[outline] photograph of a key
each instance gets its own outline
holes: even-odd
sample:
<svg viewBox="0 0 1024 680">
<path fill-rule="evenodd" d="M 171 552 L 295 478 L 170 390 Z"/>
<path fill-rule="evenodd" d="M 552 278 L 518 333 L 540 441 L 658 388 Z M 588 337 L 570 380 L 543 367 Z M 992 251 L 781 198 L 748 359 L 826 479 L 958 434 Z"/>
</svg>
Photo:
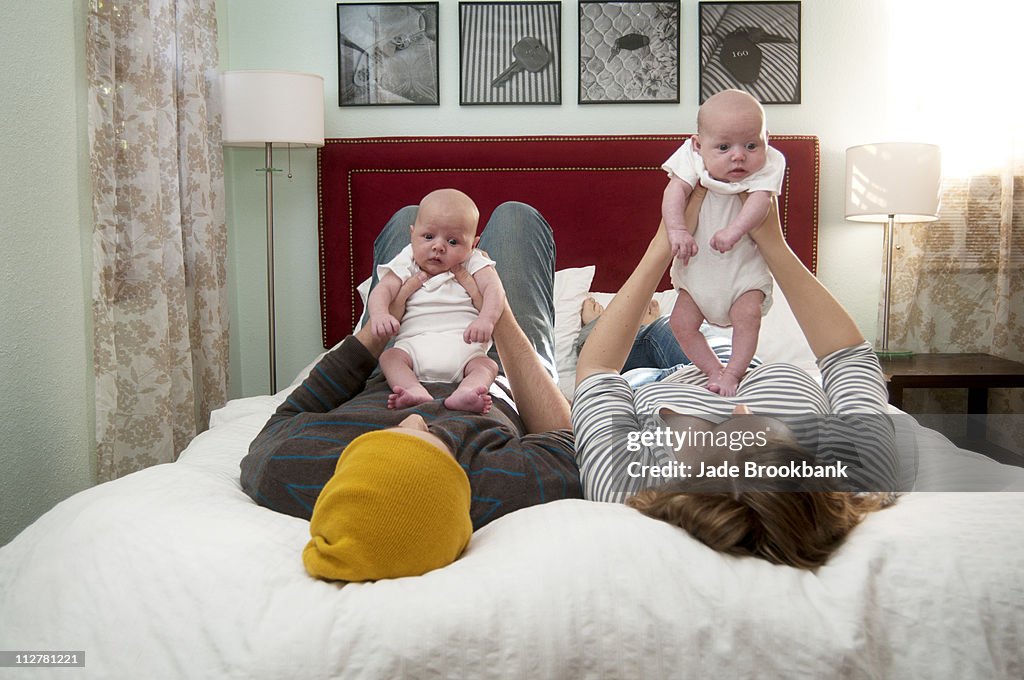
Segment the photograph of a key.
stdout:
<svg viewBox="0 0 1024 680">
<path fill-rule="evenodd" d="M 551 62 L 551 55 L 547 48 L 535 37 L 527 36 L 516 42 L 512 48 L 513 63 L 494 79 L 491 84 L 492 87 L 501 87 L 519 72 L 524 71 L 535 73 L 544 69 Z"/>
</svg>

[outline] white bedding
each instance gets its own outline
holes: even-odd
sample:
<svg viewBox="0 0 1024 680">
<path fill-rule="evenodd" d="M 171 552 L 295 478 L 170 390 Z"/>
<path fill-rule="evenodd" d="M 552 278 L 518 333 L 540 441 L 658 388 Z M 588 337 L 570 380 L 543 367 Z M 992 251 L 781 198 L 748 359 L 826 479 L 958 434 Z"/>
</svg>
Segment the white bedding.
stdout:
<svg viewBox="0 0 1024 680">
<path fill-rule="evenodd" d="M 308 540 L 308 523 L 258 507 L 238 488 L 238 462 L 277 402 L 268 396 L 233 401 L 215 415 L 213 428 L 197 438 L 177 462 L 154 467 L 87 490 L 59 504 L 0 551 L 0 650 L 85 650 L 85 669 L 0 669 L 0 677 L 181 678 L 694 678 L 721 677 L 1024 678 L 1024 493 L 913 493 L 866 520 L 826 566 L 814 573 L 716 554 L 681 531 L 622 506 L 579 501 L 560 501 L 513 513 L 476 532 L 465 555 L 451 566 L 419 577 L 345 586 L 313 580 L 304 571 L 299 552 Z M 901 418 L 901 433 L 924 448 L 920 475 L 933 489 L 971 477 L 974 483 L 1024 491 L 1024 470 L 988 462 Z"/>
</svg>

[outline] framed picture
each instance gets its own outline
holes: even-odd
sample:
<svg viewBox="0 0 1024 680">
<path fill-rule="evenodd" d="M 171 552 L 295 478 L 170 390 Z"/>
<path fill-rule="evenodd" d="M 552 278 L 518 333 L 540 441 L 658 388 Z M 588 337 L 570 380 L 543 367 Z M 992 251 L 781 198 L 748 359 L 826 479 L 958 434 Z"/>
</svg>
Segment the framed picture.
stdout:
<svg viewBox="0 0 1024 680">
<path fill-rule="evenodd" d="M 679 46 L 680 4 L 678 0 L 656 2 L 632 1 L 579 0 L 579 103 L 679 103 L 680 50 Z"/>
<path fill-rule="evenodd" d="M 337 10 L 339 65 L 339 106 L 406 105 L 439 105 L 438 38 L 438 2 L 423 3 L 338 3 Z"/>
<path fill-rule="evenodd" d="M 715 93 L 730 88 L 745 90 L 763 104 L 799 104 L 801 99 L 800 2 L 699 2 L 700 65 L 700 104 Z"/>
<path fill-rule="evenodd" d="M 497 104 L 561 104 L 561 65 L 560 56 L 561 34 L 561 2 L 459 2 L 460 55 L 460 105 Z"/>
</svg>

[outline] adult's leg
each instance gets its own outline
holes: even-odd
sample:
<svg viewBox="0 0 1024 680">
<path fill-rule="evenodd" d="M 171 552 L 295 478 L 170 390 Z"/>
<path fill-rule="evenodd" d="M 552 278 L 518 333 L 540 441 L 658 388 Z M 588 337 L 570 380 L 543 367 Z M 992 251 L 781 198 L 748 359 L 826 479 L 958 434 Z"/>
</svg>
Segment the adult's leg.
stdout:
<svg viewBox="0 0 1024 680">
<path fill-rule="evenodd" d="M 482 233 L 478 247 L 486 252 L 494 260 L 510 306 L 518 323 L 537 352 L 546 368 L 553 378 L 557 378 L 554 360 L 554 310 L 553 295 L 555 256 L 555 248 L 551 226 L 532 206 L 518 202 L 505 202 L 495 209 Z M 489 356 L 498 362 L 497 350 L 492 348 Z"/>
<path fill-rule="evenodd" d="M 652 322 L 641 327 L 630 353 L 623 367 L 623 372 L 642 367 L 664 369 L 684 364 L 691 363 L 679 344 L 670 326 L 669 316 L 660 316 Z"/>
<path fill-rule="evenodd" d="M 378 235 L 374 242 L 374 256 L 371 280 L 371 292 L 378 282 L 377 266 L 386 263 L 395 257 L 406 246 L 410 244 L 410 226 L 414 223 L 419 207 L 412 205 L 403 208 L 396 212 Z M 368 320 L 368 310 L 364 309 L 361 323 L 365 324 Z"/>
</svg>

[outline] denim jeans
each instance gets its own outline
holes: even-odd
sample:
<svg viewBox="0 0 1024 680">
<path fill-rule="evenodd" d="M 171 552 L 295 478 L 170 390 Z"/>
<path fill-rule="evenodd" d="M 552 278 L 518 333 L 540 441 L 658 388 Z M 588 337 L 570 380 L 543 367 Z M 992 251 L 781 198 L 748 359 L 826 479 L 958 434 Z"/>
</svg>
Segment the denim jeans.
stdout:
<svg viewBox="0 0 1024 680">
<path fill-rule="evenodd" d="M 636 338 L 622 370 L 623 376 L 634 390 L 645 384 L 659 381 L 673 373 L 681 367 L 692 363 L 681 349 L 669 325 L 669 316 L 662 316 L 649 324 L 642 326 Z"/>
<path fill-rule="evenodd" d="M 669 316 L 661 316 L 651 323 L 641 326 L 621 372 L 634 389 L 646 383 L 658 381 L 677 370 L 680 366 L 692 363 L 681 349 L 669 325 Z M 596 325 L 599 316 L 583 326 L 576 343 L 576 352 L 579 353 Z"/>
<path fill-rule="evenodd" d="M 683 352 L 669 326 L 669 316 L 661 316 L 654 321 L 641 327 L 637 335 L 630 353 L 625 362 L 622 372 L 638 368 L 653 368 L 664 369 L 673 368 L 679 365 L 692 363 Z"/>
<path fill-rule="evenodd" d="M 485 251 L 496 263 L 495 267 L 504 287 L 507 299 L 518 323 L 535 349 L 548 372 L 557 380 L 554 359 L 554 309 L 553 296 L 555 257 L 555 246 L 551 227 L 535 208 L 524 203 L 506 202 L 495 208 L 480 236 L 479 249 Z M 415 221 L 418 206 L 407 206 L 395 213 L 374 242 L 374 265 L 371 282 L 371 291 L 378 281 L 377 266 L 388 262 L 410 243 L 410 227 Z M 492 346 L 489 355 L 500 364 L 496 349 Z M 365 309 L 362 322 L 366 322 L 368 313 Z"/>
</svg>

